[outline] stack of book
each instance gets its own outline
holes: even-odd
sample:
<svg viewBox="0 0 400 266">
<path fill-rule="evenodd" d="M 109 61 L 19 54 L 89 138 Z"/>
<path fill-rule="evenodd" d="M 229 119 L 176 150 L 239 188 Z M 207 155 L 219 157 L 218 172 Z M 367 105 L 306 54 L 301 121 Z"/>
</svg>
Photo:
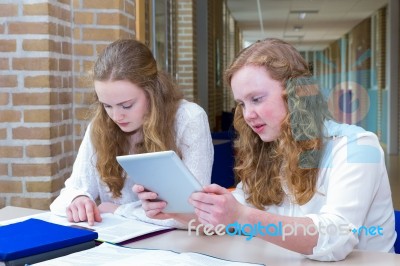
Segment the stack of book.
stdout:
<svg viewBox="0 0 400 266">
<path fill-rule="evenodd" d="M 76 228 L 52 223 L 38 219 L 33 218 L 2 226 L 0 226 L 0 265 L 15 266 L 35 263 L 66 255 L 94 247 L 96 244 L 95 240 L 98 238 L 98 233 L 89 230 Z"/>
</svg>

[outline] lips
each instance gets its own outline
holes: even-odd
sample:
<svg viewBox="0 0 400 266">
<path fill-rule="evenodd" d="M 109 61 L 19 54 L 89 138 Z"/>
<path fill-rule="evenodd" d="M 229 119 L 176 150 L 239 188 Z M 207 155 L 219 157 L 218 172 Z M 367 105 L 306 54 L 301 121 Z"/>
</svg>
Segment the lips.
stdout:
<svg viewBox="0 0 400 266">
<path fill-rule="evenodd" d="M 265 124 L 261 124 L 257 125 L 252 125 L 252 127 L 253 131 L 257 133 L 257 134 L 261 133 L 264 129 L 265 128 Z"/>
<path fill-rule="evenodd" d="M 118 126 L 123 127 L 129 126 L 127 125 L 130 123 L 118 123 L 117 122 Z"/>
</svg>

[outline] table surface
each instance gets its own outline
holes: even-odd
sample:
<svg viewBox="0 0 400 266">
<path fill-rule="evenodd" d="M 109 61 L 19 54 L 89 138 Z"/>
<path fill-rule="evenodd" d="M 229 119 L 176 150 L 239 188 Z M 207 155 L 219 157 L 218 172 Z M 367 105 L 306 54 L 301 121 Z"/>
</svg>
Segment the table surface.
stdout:
<svg viewBox="0 0 400 266">
<path fill-rule="evenodd" d="M 203 235 L 197 236 L 192 231 L 190 236 L 187 230 L 175 230 L 170 232 L 126 244 L 125 246 L 140 248 L 151 248 L 172 250 L 178 252 L 197 252 L 225 259 L 237 261 L 260 263 L 267 265 L 320 265 L 328 263 L 310 260 L 297 253 L 282 248 L 257 238 L 247 241 L 244 236 L 230 236 L 226 235 L 222 236 L 209 236 Z M 378 252 L 370 252 L 355 250 L 343 261 L 335 262 L 333 266 L 344 265 L 369 265 L 400 266 L 400 255 Z M 36 214 L 44 211 L 18 207 L 8 206 L 0 210 L 0 221 L 10 219 Z"/>
</svg>

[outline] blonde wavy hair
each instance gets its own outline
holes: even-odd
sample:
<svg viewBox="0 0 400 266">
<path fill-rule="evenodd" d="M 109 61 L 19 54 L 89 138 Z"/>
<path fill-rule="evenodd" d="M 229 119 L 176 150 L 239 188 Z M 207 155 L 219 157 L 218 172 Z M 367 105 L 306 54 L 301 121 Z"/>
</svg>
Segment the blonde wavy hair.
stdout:
<svg viewBox="0 0 400 266">
<path fill-rule="evenodd" d="M 324 120 L 331 117 L 328 111 L 326 103 L 317 85 L 312 79 L 307 63 L 293 46 L 279 39 L 268 38 L 257 42 L 242 50 L 235 59 L 225 73 L 226 84 L 231 84 L 232 77 L 238 70 L 247 65 L 264 67 L 273 79 L 279 81 L 284 89 L 282 96 L 286 104 L 288 113 L 281 125 L 281 134 L 278 139 L 272 142 L 263 142 L 259 137 L 247 124 L 244 119 L 241 107 L 236 107 L 234 118 L 234 126 L 238 134 L 234 144 L 237 151 L 235 166 L 235 172 L 237 179 L 243 183 L 243 188 L 247 195 L 247 202 L 260 209 L 265 209 L 267 205 L 282 204 L 285 194 L 282 186 L 286 186 L 296 202 L 301 205 L 307 203 L 316 192 L 316 184 L 323 138 L 323 124 Z"/>
<path fill-rule="evenodd" d="M 163 72 L 157 69 L 157 64 L 149 48 L 140 42 L 132 39 L 116 41 L 107 46 L 103 52 L 98 56 L 93 68 L 93 81 L 110 81 L 127 80 L 143 89 L 149 102 L 149 111 L 145 118 L 142 129 L 143 141 L 135 145 L 135 152 L 140 153 L 173 150 L 181 156 L 181 152 L 176 145 L 175 117 L 182 95 L 175 86 L 170 78 Z M 94 91 L 95 102 L 93 108 L 93 118 L 91 126 L 91 138 L 97 159 L 96 167 L 103 181 L 109 188 L 114 198 L 120 197 L 123 186 L 127 175 L 116 160 L 116 156 L 129 154 L 130 146 L 130 133 L 123 132 L 108 115 L 103 106 L 98 100 L 96 93 Z"/>
</svg>

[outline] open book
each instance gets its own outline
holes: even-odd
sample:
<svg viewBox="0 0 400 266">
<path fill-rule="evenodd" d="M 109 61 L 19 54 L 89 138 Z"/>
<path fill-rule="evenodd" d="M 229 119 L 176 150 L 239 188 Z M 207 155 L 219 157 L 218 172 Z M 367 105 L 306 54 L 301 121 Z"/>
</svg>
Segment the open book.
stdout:
<svg viewBox="0 0 400 266">
<path fill-rule="evenodd" d="M 173 228 L 156 225 L 137 220 L 129 219 L 109 213 L 101 214 L 102 218 L 102 222 L 91 226 L 86 222 L 74 223 L 68 222 L 65 217 L 58 216 L 49 212 L 45 212 L 43 213 L 37 214 L 16 219 L 1 222 L 2 225 L 13 223 L 19 221 L 25 220 L 29 218 L 34 218 L 57 224 L 86 229 L 97 232 L 99 241 L 114 243 L 121 243 L 139 237 L 149 236 L 149 235 L 173 230 Z"/>
<path fill-rule="evenodd" d="M 35 264 L 39 266 L 57 266 L 61 265 L 66 266 L 92 265 L 101 266 L 112 266 L 116 265 L 121 266 L 139 265 L 143 266 L 150 265 L 180 265 L 203 266 L 213 265 L 214 266 L 239 266 L 262 265 L 262 264 L 232 261 L 218 258 L 199 253 L 189 252 L 179 253 L 167 250 L 151 249 L 144 249 L 132 248 L 109 244 L 110 243 L 103 243 L 97 247 L 65 256 Z"/>
</svg>

